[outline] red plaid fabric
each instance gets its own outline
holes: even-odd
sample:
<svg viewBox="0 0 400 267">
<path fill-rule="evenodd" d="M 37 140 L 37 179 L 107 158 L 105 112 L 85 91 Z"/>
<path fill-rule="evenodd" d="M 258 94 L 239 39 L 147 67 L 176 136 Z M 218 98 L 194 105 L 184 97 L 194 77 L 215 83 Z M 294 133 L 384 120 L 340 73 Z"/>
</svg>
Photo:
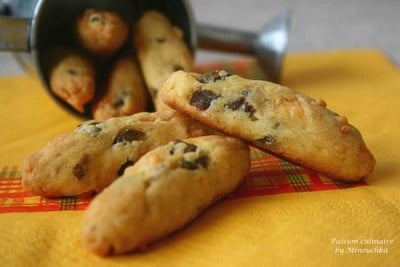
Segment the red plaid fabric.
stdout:
<svg viewBox="0 0 400 267">
<path fill-rule="evenodd" d="M 269 155 L 264 155 L 263 157 L 252 160 L 250 171 L 244 183 L 233 193 L 227 198 L 238 198 L 260 196 L 265 196 L 286 193 L 307 192 L 348 188 L 368 185 L 363 181 L 353 183 L 349 183 L 334 181 L 324 177 L 316 173 L 297 166 Z M 46 198 L 33 195 L 24 191 L 21 185 L 21 176 L 17 167 L 4 166 L 1 170 L 0 175 L 0 213 L 13 212 L 30 212 L 49 211 L 72 210 L 84 210 L 90 202 L 92 196 L 78 196 L 54 198 Z"/>
</svg>

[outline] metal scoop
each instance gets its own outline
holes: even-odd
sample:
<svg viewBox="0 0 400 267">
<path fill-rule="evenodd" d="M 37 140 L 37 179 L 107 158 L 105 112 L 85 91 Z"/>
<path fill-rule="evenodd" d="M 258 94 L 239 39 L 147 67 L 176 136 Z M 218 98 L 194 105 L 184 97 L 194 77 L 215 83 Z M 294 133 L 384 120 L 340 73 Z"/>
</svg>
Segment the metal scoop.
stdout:
<svg viewBox="0 0 400 267">
<path fill-rule="evenodd" d="M 116 1 L 102 0 L 14 0 L 12 1 L 3 1 L 0 10 L 0 47 L 0 51 L 13 51 L 18 60 L 25 69 L 36 74 L 52 97 L 63 106 L 76 113 L 71 107 L 62 101 L 51 92 L 46 72 L 47 63 L 46 62 L 45 51 L 59 45 L 69 45 L 73 38 L 66 33 L 66 29 L 72 25 L 74 17 L 86 8 L 93 8 L 104 9 L 119 12 L 135 21 L 146 10 L 155 9 L 164 13 L 171 21 L 175 25 L 182 29 L 184 33 L 184 39 L 191 51 L 195 53 L 196 48 L 242 53 L 254 55 L 259 61 L 270 81 L 279 82 L 282 63 L 287 47 L 289 32 L 290 15 L 287 11 L 262 28 L 261 33 L 256 33 L 205 25 L 197 24 L 188 1 L 182 0 L 171 0 L 167 1 L 157 0 L 120 0 Z"/>
</svg>

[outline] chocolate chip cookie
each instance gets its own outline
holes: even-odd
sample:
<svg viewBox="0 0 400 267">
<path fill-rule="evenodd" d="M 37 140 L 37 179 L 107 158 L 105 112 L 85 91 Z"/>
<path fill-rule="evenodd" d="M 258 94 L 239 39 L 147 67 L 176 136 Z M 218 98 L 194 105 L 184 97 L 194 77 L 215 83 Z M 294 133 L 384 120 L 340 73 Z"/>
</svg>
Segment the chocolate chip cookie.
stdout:
<svg viewBox="0 0 400 267">
<path fill-rule="evenodd" d="M 183 39 L 183 32 L 172 24 L 161 12 L 151 10 L 144 13 L 135 25 L 133 35 L 133 46 L 136 51 L 143 73 L 145 81 L 153 99 L 157 111 L 167 107 L 162 102 L 158 100 L 158 92 L 162 85 L 174 71 L 179 70 L 192 71 L 193 67 L 193 58 L 188 48 Z"/>
<path fill-rule="evenodd" d="M 135 56 L 130 53 L 125 53 L 118 57 L 111 67 L 104 85 L 103 94 L 94 101 L 93 100 L 92 113 L 95 120 L 105 120 L 114 117 L 123 116 L 145 111 L 148 103 L 148 93 L 137 62 Z"/>
<path fill-rule="evenodd" d="M 129 34 L 129 23 L 116 12 L 98 9 L 88 8 L 78 17 L 76 24 L 76 36 L 80 45 L 88 51 L 95 55 L 102 57 L 107 57 L 113 55 L 124 43 L 127 39 Z"/>
<path fill-rule="evenodd" d="M 133 166 L 126 169 L 124 175 L 95 197 L 88 209 L 83 224 L 82 233 L 84 241 L 89 249 L 99 255 L 119 254 L 134 250 L 166 235 L 180 228 L 193 219 L 203 210 L 236 188 L 248 173 L 250 165 L 250 154 L 248 145 L 236 138 L 221 136 L 210 135 L 201 137 L 186 139 L 178 139 L 147 153 Z"/>
<path fill-rule="evenodd" d="M 355 127 L 348 123 L 347 118 L 327 109 L 325 101 L 316 100 L 283 86 L 265 81 L 245 79 L 237 75 L 232 75 L 222 70 L 203 74 L 187 73 L 183 71 L 178 71 L 171 75 L 161 91 L 163 101 L 173 108 L 229 135 L 236 136 L 245 140 L 254 146 L 280 157 L 316 171 L 329 177 L 351 181 L 357 180 L 372 173 L 375 163 L 374 157 L 367 148 L 360 133 Z"/>
<path fill-rule="evenodd" d="M 91 101 L 95 94 L 96 78 L 96 74 L 94 66 L 91 60 L 83 54 L 72 49 L 66 48 L 56 48 L 47 54 L 49 60 L 49 81 L 52 92 L 79 112 L 83 113 L 87 103 Z"/>
<path fill-rule="evenodd" d="M 98 192 L 107 186 L 123 173 L 125 168 L 132 165 L 145 153 L 176 138 L 185 138 L 204 135 L 208 133 L 203 126 L 194 121 L 173 112 L 153 113 L 142 112 L 131 116 L 114 118 L 101 122 L 93 120 L 85 122 L 72 132 L 57 137 L 41 150 L 27 157 L 22 165 L 22 183 L 25 190 L 38 195 L 47 196 L 64 196 L 77 195 L 89 192 Z"/>
</svg>

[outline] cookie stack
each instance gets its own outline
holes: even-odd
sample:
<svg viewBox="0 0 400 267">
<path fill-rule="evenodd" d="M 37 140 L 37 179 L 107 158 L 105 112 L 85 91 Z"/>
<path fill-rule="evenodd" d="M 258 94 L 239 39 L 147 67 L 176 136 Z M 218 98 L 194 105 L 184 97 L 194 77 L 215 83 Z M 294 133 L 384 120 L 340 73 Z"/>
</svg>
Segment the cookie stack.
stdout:
<svg viewBox="0 0 400 267">
<path fill-rule="evenodd" d="M 348 181 L 356 181 L 371 174 L 374 168 L 375 160 L 365 144 L 359 131 L 342 116 L 328 109 L 324 101 L 311 98 L 281 85 L 259 80 L 250 80 L 222 71 L 215 71 L 203 74 L 192 73 L 179 70 L 170 75 L 157 94 L 157 98 L 164 107 L 161 111 L 151 113 L 143 112 L 129 116 L 112 118 L 105 121 L 88 121 L 79 126 L 71 133 L 58 137 L 41 150 L 27 157 L 22 166 L 23 185 L 25 190 L 44 196 L 56 196 L 77 195 L 90 192 L 99 193 L 90 204 L 83 223 L 82 236 L 88 248 L 99 255 L 120 254 L 140 248 L 178 229 L 196 217 L 202 210 L 234 190 L 245 179 L 250 167 L 250 145 L 332 178 Z"/>
<path fill-rule="evenodd" d="M 79 14 L 72 30 L 76 45 L 67 47 L 63 46 L 53 48 L 46 54 L 46 61 L 48 65 L 47 77 L 51 91 L 59 98 L 76 111 L 99 120 L 105 120 L 112 117 L 129 115 L 147 110 L 162 109 L 162 104 L 157 97 L 158 90 L 171 73 L 177 70 L 193 71 L 193 61 L 191 53 L 183 40 L 183 34 L 181 30 L 173 25 L 162 13 L 154 10 L 148 10 L 136 21 L 132 21 L 123 17 L 118 13 L 111 11 L 95 9 L 87 9 Z"/>
</svg>

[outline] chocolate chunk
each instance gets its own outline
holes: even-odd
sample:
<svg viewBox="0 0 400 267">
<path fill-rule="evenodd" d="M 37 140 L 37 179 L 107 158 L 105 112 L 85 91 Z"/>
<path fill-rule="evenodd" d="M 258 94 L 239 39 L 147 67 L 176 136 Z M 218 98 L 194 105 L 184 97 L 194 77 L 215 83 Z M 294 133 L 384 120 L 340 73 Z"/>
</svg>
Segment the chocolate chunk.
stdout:
<svg viewBox="0 0 400 267">
<path fill-rule="evenodd" d="M 154 40 L 158 43 L 161 44 L 165 42 L 166 42 L 166 38 L 164 37 L 158 37 Z"/>
<path fill-rule="evenodd" d="M 187 143 L 179 139 L 174 141 L 174 145 L 173 146 L 169 152 L 170 155 L 175 155 L 176 145 L 182 143 L 186 145 L 186 146 L 183 151 L 183 153 L 193 152 L 197 150 L 197 146 L 196 146 L 193 144 Z"/>
<path fill-rule="evenodd" d="M 231 74 L 223 70 L 217 70 L 215 71 L 207 72 L 198 77 L 197 80 L 202 83 L 206 83 L 215 82 L 219 80 L 223 80 L 228 77 L 232 75 Z"/>
<path fill-rule="evenodd" d="M 208 157 L 206 156 L 200 156 L 194 160 L 185 160 L 183 157 L 180 162 L 180 166 L 185 169 L 193 170 L 197 169 L 201 167 L 206 168 L 208 167 Z M 184 142 L 185 141 L 180 140 L 176 140 L 175 139 L 174 144 L 169 152 L 170 155 L 174 155 L 177 151 L 178 148 L 183 149 L 183 154 L 187 153 L 194 152 L 197 150 L 197 146 L 193 144 Z M 178 147 L 178 144 L 183 144 L 186 146 L 179 145 Z"/>
<path fill-rule="evenodd" d="M 254 115 L 254 114 L 256 111 L 256 109 L 250 104 L 246 101 L 245 97 L 240 97 L 240 98 L 236 100 L 225 105 L 225 107 L 226 107 L 234 111 L 237 110 L 242 109 L 244 112 L 249 113 L 249 117 L 250 117 L 252 121 L 257 120 L 258 120 Z"/>
<path fill-rule="evenodd" d="M 75 69 L 71 69 L 73 68 L 67 70 L 68 74 L 72 75 L 73 76 L 78 75 L 78 71 Z"/>
<path fill-rule="evenodd" d="M 200 167 L 207 168 L 208 166 L 208 157 L 206 156 L 203 156 L 199 157 L 196 161 L 197 165 L 202 166 Z"/>
<path fill-rule="evenodd" d="M 128 129 L 123 129 L 123 130 L 119 132 L 115 139 L 114 138 L 113 144 L 127 142 L 131 142 L 140 140 L 144 139 L 145 135 L 146 134 L 142 132 L 134 129 L 126 128 Z"/>
<path fill-rule="evenodd" d="M 211 91 L 203 89 L 201 89 L 194 92 L 190 100 L 190 105 L 194 106 L 199 109 L 201 110 L 205 110 L 208 109 L 211 104 L 212 101 L 218 98 L 219 98 L 219 96 Z"/>
<path fill-rule="evenodd" d="M 95 22 L 102 21 L 102 19 L 99 14 L 91 14 L 89 18 L 90 23 L 91 22 Z"/>
<path fill-rule="evenodd" d="M 194 161 L 188 161 L 183 159 L 180 163 L 181 167 L 185 169 L 191 170 L 195 170 L 201 167 L 203 168 L 207 168 L 208 166 L 208 157 L 206 156 L 201 156 Z"/>
<path fill-rule="evenodd" d="M 276 142 L 276 138 L 272 135 L 270 134 L 268 134 L 262 138 L 256 140 L 259 142 L 260 142 L 265 145 L 270 145 Z"/>
<path fill-rule="evenodd" d="M 124 100 L 123 98 L 118 98 L 117 101 L 114 102 L 113 105 L 115 108 L 119 109 L 124 106 L 125 101 Z"/>
<path fill-rule="evenodd" d="M 79 180 L 83 179 L 86 175 L 88 171 L 89 167 L 90 159 L 89 155 L 83 155 L 83 156 L 75 166 L 74 166 L 72 171 L 74 176 Z"/>
<path fill-rule="evenodd" d="M 246 98 L 243 97 L 239 98 L 239 99 L 229 103 L 225 105 L 228 108 L 232 110 L 237 110 L 245 103 L 245 99 Z"/>
<path fill-rule="evenodd" d="M 174 143 L 174 145 L 172 147 L 169 152 L 170 155 L 174 155 L 175 154 L 176 144 L 183 143 L 183 141 L 182 141 L 178 139 L 179 140 L 175 140 Z"/>
<path fill-rule="evenodd" d="M 244 112 L 249 113 L 249 116 L 252 121 L 255 121 L 259 119 L 255 117 L 254 114 L 256 111 L 256 110 L 253 106 L 246 102 L 244 108 Z"/>
<path fill-rule="evenodd" d="M 127 159 L 126 162 L 121 165 L 117 172 L 117 176 L 119 176 L 123 175 L 124 172 L 126 168 L 133 165 L 135 163 L 129 159 Z"/>
<path fill-rule="evenodd" d="M 94 121 L 91 122 L 86 124 L 82 124 L 78 126 L 77 130 L 80 132 L 86 133 L 93 137 L 97 137 L 98 135 L 102 130 L 102 129 L 100 126 L 100 122 Z"/>
<path fill-rule="evenodd" d="M 198 168 L 196 162 L 194 162 L 182 160 L 180 164 L 182 168 L 190 170 L 194 170 Z"/>
<path fill-rule="evenodd" d="M 184 68 L 180 65 L 177 64 L 173 66 L 174 71 L 184 70 Z"/>
<path fill-rule="evenodd" d="M 197 146 L 193 144 L 186 143 L 187 145 L 188 146 L 184 149 L 184 153 L 193 152 L 195 152 L 197 150 Z"/>
<path fill-rule="evenodd" d="M 119 108 L 123 107 L 124 106 L 126 97 L 128 96 L 128 92 L 124 90 L 120 92 L 117 96 L 116 100 L 113 104 L 114 107 L 118 109 Z"/>
<path fill-rule="evenodd" d="M 274 129 L 276 129 L 280 127 L 280 123 L 278 122 L 277 122 L 271 127 Z"/>
</svg>

